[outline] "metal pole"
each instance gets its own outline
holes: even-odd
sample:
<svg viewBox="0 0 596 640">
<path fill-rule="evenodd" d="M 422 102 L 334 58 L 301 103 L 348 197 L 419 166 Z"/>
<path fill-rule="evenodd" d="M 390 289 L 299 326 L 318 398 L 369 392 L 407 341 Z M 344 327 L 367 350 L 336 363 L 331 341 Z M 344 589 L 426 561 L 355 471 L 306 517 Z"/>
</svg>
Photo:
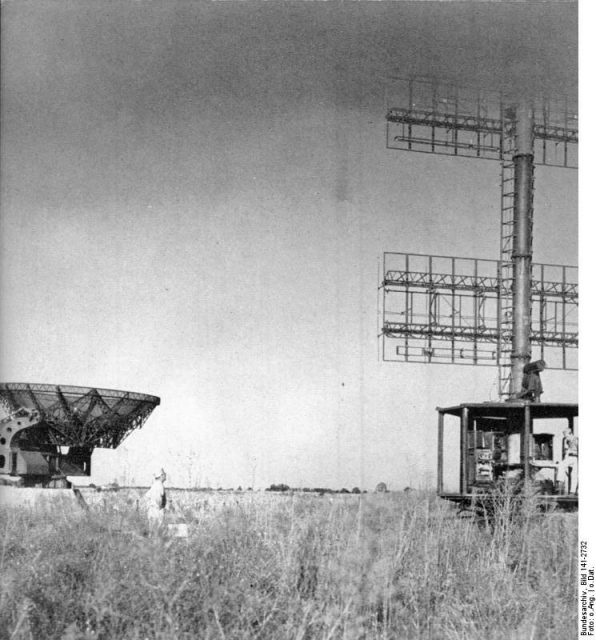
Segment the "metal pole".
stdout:
<svg viewBox="0 0 596 640">
<path fill-rule="evenodd" d="M 469 420 L 469 408 L 464 407 L 461 414 L 460 431 L 460 448 L 461 452 L 460 477 L 460 493 L 462 494 L 467 493 L 467 463 L 468 465 L 467 456 L 467 444 Z"/>
<path fill-rule="evenodd" d="M 438 456 L 437 479 L 437 493 L 440 494 L 443 492 L 443 462 L 444 422 L 444 413 L 439 412 L 438 419 Z"/>
<path fill-rule="evenodd" d="M 533 454 L 531 447 L 531 441 L 530 436 L 532 431 L 530 409 L 530 407 L 527 403 L 524 407 L 523 427 L 522 448 L 522 456 L 524 480 L 524 487 L 529 487 L 531 482 L 530 471 L 530 460 Z"/>
<path fill-rule="evenodd" d="M 530 333 L 531 329 L 531 275 L 532 253 L 532 205 L 534 164 L 533 159 L 534 125 L 533 111 L 531 105 L 523 103 L 517 107 L 516 130 L 516 144 L 513 158 L 514 168 L 514 231 L 512 259 L 514 267 L 513 291 L 512 368 L 510 396 L 520 392 L 523 374 L 523 368 L 531 359 Z"/>
</svg>

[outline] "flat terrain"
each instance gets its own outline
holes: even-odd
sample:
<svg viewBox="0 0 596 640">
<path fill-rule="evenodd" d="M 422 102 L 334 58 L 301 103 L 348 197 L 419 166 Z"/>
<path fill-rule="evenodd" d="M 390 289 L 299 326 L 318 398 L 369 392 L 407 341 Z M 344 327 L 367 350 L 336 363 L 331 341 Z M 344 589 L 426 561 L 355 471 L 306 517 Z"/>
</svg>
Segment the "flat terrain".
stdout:
<svg viewBox="0 0 596 640">
<path fill-rule="evenodd" d="M 505 495 L 491 523 L 457 517 L 455 507 L 423 492 L 405 494 L 325 495 L 255 492 L 170 491 L 167 522 L 187 524 L 188 537 L 174 537 L 167 529 L 151 530 L 142 510 L 141 491 L 125 490 L 85 494 L 88 510 L 69 502 L 38 510 L 3 508 L 0 514 L 2 537 L 0 552 L 0 638 L 45 640 L 106 639 L 290 639 L 563 640 L 577 637 L 576 582 L 577 521 L 574 514 L 538 514 L 531 503 L 518 513 Z"/>
</svg>

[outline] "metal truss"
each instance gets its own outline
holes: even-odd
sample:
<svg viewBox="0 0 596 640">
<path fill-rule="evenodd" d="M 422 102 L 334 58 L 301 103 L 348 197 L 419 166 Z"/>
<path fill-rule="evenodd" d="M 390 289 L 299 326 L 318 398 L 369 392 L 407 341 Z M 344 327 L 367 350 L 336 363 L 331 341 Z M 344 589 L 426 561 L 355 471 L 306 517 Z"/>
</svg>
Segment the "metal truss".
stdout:
<svg viewBox="0 0 596 640">
<path fill-rule="evenodd" d="M 476 327 L 462 326 L 450 327 L 439 322 L 436 318 L 431 325 L 425 324 L 387 322 L 383 326 L 383 334 L 395 338 L 407 336 L 415 338 L 438 340 L 462 340 L 470 342 L 498 343 L 500 335 L 498 329 L 484 326 Z M 531 341 L 541 346 L 578 347 L 577 334 L 564 331 L 554 331 L 536 330 L 531 332 Z M 433 351 L 432 346 L 424 350 L 424 357 L 428 356 L 428 351 Z M 496 351 L 492 351 L 491 357 L 486 359 L 496 360 Z M 452 353 L 450 357 L 455 357 Z"/>
<path fill-rule="evenodd" d="M 115 448 L 135 429 L 140 428 L 160 401 L 158 397 L 131 392 L 82 387 L 19 383 L 2 383 L 0 387 L 0 399 L 10 419 L 21 412 L 31 418 L 37 413 L 37 419 L 31 423 L 36 429 L 43 425 L 46 429 L 47 444 L 66 446 L 74 446 Z"/>
<path fill-rule="evenodd" d="M 387 287 L 394 286 L 416 286 L 431 289 L 467 290 L 472 291 L 481 290 L 485 293 L 496 293 L 500 291 L 500 279 L 497 275 L 493 276 L 479 276 L 444 273 L 429 273 L 431 272 L 388 270 L 382 284 Z M 578 296 L 578 282 L 560 282 L 547 280 L 544 271 L 545 267 L 564 269 L 566 273 L 577 268 L 572 266 L 552 265 L 544 265 L 538 263 L 534 265 L 534 272 L 539 272 L 542 277 L 532 279 L 533 291 L 549 296 L 558 296 L 575 301 Z M 392 253 L 384 255 L 393 255 L 419 257 L 431 259 L 481 262 L 497 264 L 497 261 L 441 256 L 427 256 L 420 254 L 398 254 Z"/>
<path fill-rule="evenodd" d="M 467 88 L 434 79 L 414 78 L 399 78 L 393 80 L 386 110 L 387 132 L 386 148 L 505 161 L 510 159 L 512 150 L 507 144 L 507 126 L 515 106 L 515 98 L 504 93 L 488 90 Z M 534 162 L 541 165 L 577 168 L 577 154 L 578 132 L 577 107 L 573 101 L 556 101 L 544 96 L 534 98 Z"/>
<path fill-rule="evenodd" d="M 504 301 L 504 270 L 501 261 L 430 255 L 398 253 L 385 253 L 383 261 L 381 328 L 383 360 L 390 361 L 503 366 L 511 351 L 511 331 L 503 320 L 508 308 Z M 532 268 L 531 294 L 533 323 L 530 334 L 530 342 L 538 357 L 546 360 L 550 369 L 576 369 L 578 338 L 577 320 L 578 298 L 577 267 L 535 263 Z"/>
</svg>

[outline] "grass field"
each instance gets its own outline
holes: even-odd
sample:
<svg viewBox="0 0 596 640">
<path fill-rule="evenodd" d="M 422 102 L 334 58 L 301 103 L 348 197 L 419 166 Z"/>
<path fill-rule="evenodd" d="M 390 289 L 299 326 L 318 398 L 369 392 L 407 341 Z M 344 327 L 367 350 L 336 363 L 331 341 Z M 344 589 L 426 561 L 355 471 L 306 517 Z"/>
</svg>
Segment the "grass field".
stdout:
<svg viewBox="0 0 596 640">
<path fill-rule="evenodd" d="M 142 512 L 137 511 L 135 492 L 123 491 L 105 496 L 86 511 L 72 506 L 36 514 L 6 509 L 1 512 L 2 544 L 0 551 L 0 639 L 140 639 L 376 639 L 563 640 L 577 637 L 576 571 L 577 517 L 558 513 L 540 515 L 531 507 L 517 515 L 505 501 L 492 524 L 457 518 L 453 507 L 428 494 L 368 494 L 360 496 L 282 495 L 260 492 L 210 494 L 191 492 L 170 492 L 169 522 L 188 522 L 189 538 L 172 538 L 160 532 L 151 533 Z"/>
</svg>

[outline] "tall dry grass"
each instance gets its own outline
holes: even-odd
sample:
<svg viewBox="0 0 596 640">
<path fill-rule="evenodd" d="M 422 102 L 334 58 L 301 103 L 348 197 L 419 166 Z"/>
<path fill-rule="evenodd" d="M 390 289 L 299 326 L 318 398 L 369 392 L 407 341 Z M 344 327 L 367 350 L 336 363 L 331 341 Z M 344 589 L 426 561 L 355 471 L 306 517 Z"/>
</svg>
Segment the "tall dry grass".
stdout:
<svg viewBox="0 0 596 640">
<path fill-rule="evenodd" d="M 119 494 L 85 512 L 32 514 L 13 510 L 1 512 L 2 544 L 0 551 L 0 639 L 78 639 L 313 639 L 562 640 L 576 637 L 576 517 L 557 513 L 539 515 L 533 507 L 518 512 L 504 501 L 489 524 L 457 518 L 453 507 L 429 495 L 376 495 L 327 497 L 249 493 L 210 498 L 191 492 L 172 494 L 170 520 L 189 523 L 190 538 L 176 539 L 150 531 L 143 515 L 134 509 L 135 498 Z"/>
</svg>

